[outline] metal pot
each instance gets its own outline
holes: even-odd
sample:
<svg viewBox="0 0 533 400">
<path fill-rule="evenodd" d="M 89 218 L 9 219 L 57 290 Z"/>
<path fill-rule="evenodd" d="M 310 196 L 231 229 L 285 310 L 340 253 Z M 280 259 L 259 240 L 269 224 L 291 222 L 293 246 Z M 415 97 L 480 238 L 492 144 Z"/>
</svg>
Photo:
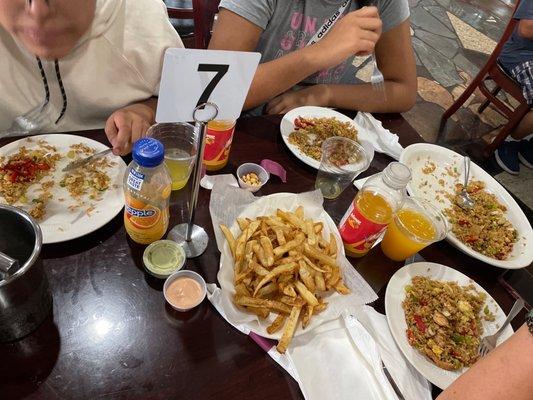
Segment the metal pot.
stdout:
<svg viewBox="0 0 533 400">
<path fill-rule="evenodd" d="M 31 216 L 21 209 L 5 205 L 0 205 L 0 251 L 10 257 L 19 261 L 19 268 L 6 274 L 0 272 L 0 341 L 11 341 L 22 337 L 30 333 L 38 327 L 50 312 L 52 300 L 47 279 L 44 273 L 42 263 L 39 257 L 42 245 L 42 233 L 40 227 Z"/>
</svg>

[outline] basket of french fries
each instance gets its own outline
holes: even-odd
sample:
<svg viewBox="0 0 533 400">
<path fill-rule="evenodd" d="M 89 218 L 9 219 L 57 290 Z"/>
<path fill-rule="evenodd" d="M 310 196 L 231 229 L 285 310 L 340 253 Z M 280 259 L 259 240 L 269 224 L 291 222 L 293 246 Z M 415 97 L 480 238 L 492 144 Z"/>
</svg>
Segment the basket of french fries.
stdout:
<svg viewBox="0 0 533 400">
<path fill-rule="evenodd" d="M 304 206 L 299 195 L 282 193 L 257 199 L 239 215 L 231 226 L 221 224 L 214 229 L 220 229 L 226 241 L 221 248 L 221 265 L 218 278 L 225 299 L 226 317 L 234 323 L 246 324 L 250 330 L 259 335 L 278 340 L 277 350 L 282 354 L 286 351 L 293 336 L 311 329 L 365 302 L 358 294 L 352 292 L 349 283 L 360 278 L 345 257 L 341 239 L 335 224 L 326 212 L 315 204 Z"/>
</svg>

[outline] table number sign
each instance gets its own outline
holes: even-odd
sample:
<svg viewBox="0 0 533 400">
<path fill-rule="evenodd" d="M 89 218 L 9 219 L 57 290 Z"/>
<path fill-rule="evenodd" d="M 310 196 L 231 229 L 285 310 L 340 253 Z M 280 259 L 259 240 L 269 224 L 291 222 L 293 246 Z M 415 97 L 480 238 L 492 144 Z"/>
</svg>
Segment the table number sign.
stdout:
<svg viewBox="0 0 533 400">
<path fill-rule="evenodd" d="M 193 111 L 197 106 L 206 102 L 211 102 L 217 105 L 219 109 L 217 119 L 226 120 L 236 120 L 240 114 L 251 83 L 260 59 L 260 53 L 211 50 L 172 48 L 166 51 L 163 67 L 156 118 L 157 123 L 172 122 L 185 122 L 193 120 Z"/>
</svg>

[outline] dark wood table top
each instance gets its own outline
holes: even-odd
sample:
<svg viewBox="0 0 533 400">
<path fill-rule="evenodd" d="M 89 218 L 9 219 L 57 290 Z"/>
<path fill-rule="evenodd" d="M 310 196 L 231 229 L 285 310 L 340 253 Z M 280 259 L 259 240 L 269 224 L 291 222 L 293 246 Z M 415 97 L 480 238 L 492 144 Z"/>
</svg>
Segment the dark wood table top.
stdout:
<svg viewBox="0 0 533 400">
<path fill-rule="evenodd" d="M 13 343 L 0 344 L 0 399 L 172 399 L 303 399 L 297 383 L 253 341 L 230 326 L 206 300 L 192 312 L 179 314 L 166 305 L 162 292 L 162 282 L 145 274 L 141 260 L 143 248 L 127 239 L 121 215 L 94 233 L 66 243 L 44 246 L 42 254 L 45 270 L 50 282 L 54 301 L 53 313 L 32 335 Z M 288 181 L 285 185 L 275 176 L 257 195 L 265 195 L 278 192 L 301 192 L 314 189 L 315 171 L 298 161 L 285 146 L 279 134 L 280 116 L 264 117 L 239 120 L 228 166 L 220 172 L 233 173 L 242 162 L 258 162 L 265 158 L 279 162 L 286 168 Z M 444 241 L 423 250 L 421 254 L 426 260 L 445 264 L 470 276 L 491 293 L 507 313 L 514 300 L 496 280 L 503 271 L 467 257 Z M 198 202 L 197 223 L 205 228 L 211 238 L 206 252 L 196 259 L 187 261 L 186 267 L 203 275 L 207 282 L 216 282 L 220 254 L 216 247 L 208 208 L 210 192 L 201 188 Z M 395 263 L 385 257 L 378 246 L 362 259 L 352 259 L 354 266 L 381 297 L 374 306 L 383 313 L 384 290 L 391 275 L 404 263 Z M 404 146 L 421 141 L 420 137 L 401 116 L 380 116 L 385 127 L 398 134 Z M 356 194 L 355 188 L 349 188 L 336 201 L 325 201 L 325 208 L 337 223 Z M 187 212 L 187 189 L 172 194 L 171 226 L 186 220 Z M 386 156 L 377 153 L 367 175 L 380 171 L 392 160 Z M 106 143 L 103 130 L 77 133 Z M 2 139 L 0 145 L 6 144 L 8 140 Z"/>
</svg>

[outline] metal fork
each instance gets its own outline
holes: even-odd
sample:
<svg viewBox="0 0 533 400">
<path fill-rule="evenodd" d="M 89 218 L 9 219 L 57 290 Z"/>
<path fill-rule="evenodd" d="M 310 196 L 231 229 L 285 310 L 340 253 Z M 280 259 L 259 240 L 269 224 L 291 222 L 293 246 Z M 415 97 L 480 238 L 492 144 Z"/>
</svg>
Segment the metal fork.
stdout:
<svg viewBox="0 0 533 400">
<path fill-rule="evenodd" d="M 373 69 L 371 77 L 371 83 L 373 87 L 376 91 L 381 92 L 385 96 L 385 92 L 384 77 L 377 64 L 375 56 L 375 53 L 372 53 L 371 57 L 371 61 L 373 65 Z"/>
<path fill-rule="evenodd" d="M 383 96 L 385 96 L 385 90 L 384 77 L 378 66 L 375 55 L 375 52 L 373 52 L 370 57 L 371 57 L 371 61 L 373 65 L 373 69 L 371 77 L 371 83 L 374 89 L 378 92 L 382 93 Z M 370 4 L 378 8 L 379 11 L 379 0 L 375 0 L 370 2 Z"/>
<path fill-rule="evenodd" d="M 479 348 L 479 353 L 481 357 L 485 356 L 496 347 L 498 338 L 504 330 L 524 306 L 524 300 L 518 299 L 514 304 L 508 316 L 505 321 L 495 334 L 482 338 Z"/>
<path fill-rule="evenodd" d="M 45 126 L 51 121 L 50 116 L 50 108 L 49 103 L 46 102 L 15 118 L 10 128 L 5 131 L 0 131 L 0 137 L 4 137 L 28 135 L 36 134 L 42 131 Z"/>
</svg>

